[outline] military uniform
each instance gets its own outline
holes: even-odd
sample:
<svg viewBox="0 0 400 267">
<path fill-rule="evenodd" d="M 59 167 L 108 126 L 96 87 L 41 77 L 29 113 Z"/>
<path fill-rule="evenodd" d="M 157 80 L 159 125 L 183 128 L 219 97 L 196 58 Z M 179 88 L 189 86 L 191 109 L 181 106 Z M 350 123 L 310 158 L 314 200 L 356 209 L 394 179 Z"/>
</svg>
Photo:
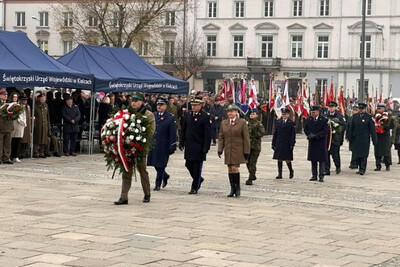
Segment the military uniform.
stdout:
<svg viewBox="0 0 400 267">
<path fill-rule="evenodd" d="M 217 105 L 215 105 L 210 108 L 210 114 L 212 122 L 212 136 L 211 136 L 213 144 L 214 145 L 216 144 L 216 140 L 218 137 L 219 130 L 222 120 L 224 116 L 224 107 L 219 104 Z"/>
<path fill-rule="evenodd" d="M 308 151 L 308 155 L 307 159 L 312 162 L 312 176 L 311 181 L 316 181 L 318 177 L 320 182 L 323 182 L 324 180 L 325 165 L 327 161 L 327 142 L 328 124 L 328 120 L 320 115 L 316 118 L 310 116 L 306 121 L 304 131 L 306 135 L 309 142 Z M 319 168 L 317 167 L 319 163 Z"/>
<path fill-rule="evenodd" d="M 191 111 L 187 113 L 183 119 L 182 125 L 182 129 L 179 147 L 182 151 L 184 148 L 184 157 L 186 161 L 185 165 L 193 179 L 191 187 L 190 194 L 196 194 L 198 190 L 199 190 L 204 179 L 201 175 L 202 171 L 203 163 L 206 159 L 206 156 L 210 148 L 211 140 L 211 126 L 210 115 L 203 110 L 201 110 L 197 113 Z"/>
<path fill-rule="evenodd" d="M 147 162 L 147 166 L 154 166 L 157 173 L 155 185 L 155 190 L 159 190 L 162 183 L 164 188 L 165 187 L 170 176 L 166 173 L 165 169 L 167 166 L 169 160 L 169 156 L 175 152 L 176 148 L 176 139 L 177 135 L 176 130 L 176 124 L 175 117 L 171 114 L 166 111 L 163 113 L 154 112 L 156 127 L 154 135 L 154 141 L 153 146 L 148 156 Z"/>
<path fill-rule="evenodd" d="M 253 181 L 257 179 L 256 176 L 256 167 L 259 155 L 260 155 L 261 149 L 261 140 L 265 133 L 265 129 L 261 122 L 257 119 L 250 119 L 248 126 L 249 131 L 250 145 L 250 153 L 249 158 L 247 164 L 247 168 L 249 173 L 249 177 L 247 181 L 246 180 L 246 184 L 251 185 Z"/>
<path fill-rule="evenodd" d="M 10 158 L 11 154 L 11 136 L 14 129 L 13 121 L 6 120 L 1 117 L 0 118 L 0 162 L 12 164 L 12 162 Z M 5 89 L 1 89 L 0 92 L 1 93 L 6 95 L 7 93 Z M 7 103 L 4 101 L 0 101 L 0 107 Z"/>
<path fill-rule="evenodd" d="M 328 112 L 326 116 L 327 116 L 328 120 L 331 119 L 331 120 L 336 119 L 338 120 L 340 124 L 339 126 L 340 130 L 336 133 L 332 133 L 332 137 L 330 149 L 328 151 L 328 160 L 325 169 L 325 175 L 330 175 L 331 161 L 331 156 L 332 158 L 336 168 L 336 172 L 338 175 L 341 171 L 341 170 L 340 147 L 343 145 L 344 137 L 346 126 L 346 121 L 344 117 L 337 111 L 333 113 Z"/>
<path fill-rule="evenodd" d="M 34 157 L 45 157 L 44 152 L 45 149 L 48 144 L 48 137 L 50 121 L 49 113 L 48 108 L 46 103 L 41 104 L 39 101 L 36 102 L 34 113 L 35 120 L 34 123 L 34 133 L 33 137 L 34 149 Z"/>
<path fill-rule="evenodd" d="M 370 146 L 370 142 L 371 138 L 374 145 L 376 145 L 377 141 L 377 136 L 375 128 L 374 123 L 371 116 L 363 111 L 359 113 L 355 114 L 352 119 L 350 125 L 348 129 L 349 130 L 348 134 L 349 140 L 352 143 L 354 156 L 356 159 L 357 165 L 359 168 L 358 174 L 364 175 L 367 165 L 367 159 L 369 154 Z M 364 108 L 364 105 L 359 104 L 359 108 Z"/>
</svg>

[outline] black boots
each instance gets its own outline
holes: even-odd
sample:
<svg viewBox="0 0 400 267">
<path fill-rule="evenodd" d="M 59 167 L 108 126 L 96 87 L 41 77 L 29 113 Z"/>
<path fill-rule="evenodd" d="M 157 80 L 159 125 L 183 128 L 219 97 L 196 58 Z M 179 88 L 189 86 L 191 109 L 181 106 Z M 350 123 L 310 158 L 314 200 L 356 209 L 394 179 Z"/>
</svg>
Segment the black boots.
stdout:
<svg viewBox="0 0 400 267">
<path fill-rule="evenodd" d="M 282 175 L 283 163 L 282 161 L 278 161 L 277 166 L 278 164 L 278 177 L 277 175 L 276 179 L 282 179 Z"/>
<path fill-rule="evenodd" d="M 128 204 L 128 199 L 126 199 L 120 198 L 119 200 L 114 202 L 115 205 L 124 205 Z"/>
<path fill-rule="evenodd" d="M 229 195 L 226 197 L 232 197 L 234 196 L 239 197 L 241 193 L 240 190 L 240 173 L 229 173 L 229 178 L 231 185 L 231 191 Z"/>
<path fill-rule="evenodd" d="M 287 162 L 287 164 L 289 171 L 289 177 L 291 180 L 294 176 L 294 171 L 292 167 L 292 163 L 291 162 Z"/>
<path fill-rule="evenodd" d="M 246 185 L 253 185 L 253 181 L 255 181 L 257 179 L 254 173 L 249 173 L 249 177 L 247 181 L 246 179 Z"/>
<path fill-rule="evenodd" d="M 381 165 L 377 165 L 375 169 L 373 170 L 376 171 L 380 171 L 382 167 Z"/>
</svg>

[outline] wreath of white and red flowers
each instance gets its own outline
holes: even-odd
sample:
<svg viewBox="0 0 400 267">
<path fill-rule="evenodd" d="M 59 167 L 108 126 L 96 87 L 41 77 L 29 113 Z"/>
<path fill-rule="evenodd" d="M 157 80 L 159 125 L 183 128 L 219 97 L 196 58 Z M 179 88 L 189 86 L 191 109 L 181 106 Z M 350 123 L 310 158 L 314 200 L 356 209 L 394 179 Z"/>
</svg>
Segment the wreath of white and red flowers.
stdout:
<svg viewBox="0 0 400 267">
<path fill-rule="evenodd" d="M 382 134 L 386 132 L 386 131 L 390 129 L 390 124 L 392 120 L 392 118 L 387 112 L 383 112 L 382 114 L 379 113 L 375 115 L 374 119 L 375 127 L 376 132 Z"/>
<path fill-rule="evenodd" d="M 128 172 L 136 167 L 138 162 L 145 157 L 149 150 L 151 137 L 150 124 L 148 117 L 132 109 L 125 109 L 123 110 L 119 110 L 108 120 L 101 130 L 101 136 L 103 147 L 105 153 L 106 165 L 109 169 L 119 169 L 122 171 Z"/>
<path fill-rule="evenodd" d="M 21 106 L 19 104 L 15 103 L 5 103 L 7 104 L 3 104 L 0 108 L 0 117 L 1 117 L 6 120 L 11 121 L 17 120 L 22 112 L 23 111 Z"/>
</svg>

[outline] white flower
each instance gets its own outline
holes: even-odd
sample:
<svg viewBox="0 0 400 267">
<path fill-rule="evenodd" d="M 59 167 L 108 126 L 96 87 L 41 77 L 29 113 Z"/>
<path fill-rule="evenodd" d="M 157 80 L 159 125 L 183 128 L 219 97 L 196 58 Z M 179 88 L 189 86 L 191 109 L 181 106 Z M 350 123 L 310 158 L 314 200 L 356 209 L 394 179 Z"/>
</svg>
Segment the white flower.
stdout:
<svg viewBox="0 0 400 267">
<path fill-rule="evenodd" d="M 136 125 L 133 121 L 130 126 L 132 128 L 134 128 Z"/>
<path fill-rule="evenodd" d="M 139 133 L 139 129 L 135 129 L 134 131 L 135 133 Z"/>
<path fill-rule="evenodd" d="M 125 120 L 129 120 L 130 116 L 127 114 L 125 114 L 124 117 Z"/>
<path fill-rule="evenodd" d="M 109 130 L 107 130 L 106 135 L 109 136 L 111 135 L 111 131 Z"/>
<path fill-rule="evenodd" d="M 128 126 L 127 122 L 126 124 L 125 122 L 123 125 L 123 128 L 127 128 Z"/>
<path fill-rule="evenodd" d="M 142 132 L 145 132 L 146 130 L 146 128 L 144 127 L 142 127 Z"/>
<path fill-rule="evenodd" d="M 142 122 L 139 118 L 136 122 L 138 124 L 140 124 Z"/>
<path fill-rule="evenodd" d="M 104 148 L 104 152 L 107 153 L 108 151 L 108 149 L 106 148 Z"/>
<path fill-rule="evenodd" d="M 119 126 L 118 125 L 121 123 L 119 121 L 115 121 L 115 125 Z M 114 126 L 114 125 L 113 124 L 113 126 Z"/>
<path fill-rule="evenodd" d="M 145 138 L 143 138 L 142 142 L 145 143 L 147 142 L 147 139 Z"/>
<path fill-rule="evenodd" d="M 115 138 L 115 136 L 113 135 L 111 136 L 110 137 L 111 140 Z"/>
<path fill-rule="evenodd" d="M 130 143 L 130 138 L 128 137 L 125 139 L 125 143 L 128 144 Z"/>
<path fill-rule="evenodd" d="M 136 114 L 131 114 L 130 118 L 133 120 L 136 116 L 134 115 Z"/>
<path fill-rule="evenodd" d="M 124 109 L 123 111 L 124 113 L 128 113 L 128 109 Z"/>
<path fill-rule="evenodd" d="M 134 140 L 134 136 L 132 135 L 130 135 L 129 138 L 130 140 Z"/>
<path fill-rule="evenodd" d="M 139 136 L 136 137 L 136 140 L 139 141 L 143 138 L 139 135 Z"/>
<path fill-rule="evenodd" d="M 112 134 L 115 135 L 116 133 L 115 129 L 114 131 L 113 129 Z"/>
<path fill-rule="evenodd" d="M 122 132 L 122 136 L 125 136 L 125 132 Z"/>
</svg>

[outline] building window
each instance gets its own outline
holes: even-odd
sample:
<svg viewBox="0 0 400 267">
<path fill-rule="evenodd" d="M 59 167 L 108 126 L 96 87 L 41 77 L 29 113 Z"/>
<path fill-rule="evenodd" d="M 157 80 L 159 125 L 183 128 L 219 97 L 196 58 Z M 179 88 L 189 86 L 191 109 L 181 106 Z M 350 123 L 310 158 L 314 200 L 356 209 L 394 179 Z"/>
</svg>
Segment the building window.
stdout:
<svg viewBox="0 0 400 267">
<path fill-rule="evenodd" d="M 364 80 L 364 92 L 368 92 L 369 86 L 369 80 Z M 360 90 L 360 89 L 361 85 L 360 87 L 361 82 L 362 81 L 358 80 L 357 81 L 358 90 Z"/>
<path fill-rule="evenodd" d="M 233 57 L 238 57 L 240 58 L 244 56 L 244 39 L 243 35 L 237 35 L 233 36 Z"/>
<path fill-rule="evenodd" d="M 298 17 L 303 16 L 303 1 L 301 0 L 293 0 L 293 15 L 294 17 Z"/>
<path fill-rule="evenodd" d="M 371 58 L 372 39 L 371 35 L 366 35 L 365 38 L 365 58 L 369 59 L 370 58 Z M 360 59 L 362 56 L 362 36 L 360 36 Z"/>
<path fill-rule="evenodd" d="M 208 10 L 207 15 L 208 13 L 208 18 L 216 18 L 217 16 L 217 2 L 208 2 Z"/>
<path fill-rule="evenodd" d="M 16 26 L 19 27 L 24 27 L 26 26 L 25 21 L 25 12 L 16 12 Z"/>
<path fill-rule="evenodd" d="M 98 18 L 95 16 L 91 15 L 90 17 L 89 15 L 88 22 L 88 26 L 91 27 L 97 27 L 98 25 Z"/>
<path fill-rule="evenodd" d="M 329 56 L 329 36 L 318 36 L 317 39 L 317 58 L 320 59 L 327 59 Z"/>
<path fill-rule="evenodd" d="M 330 3 L 329 0 L 320 0 L 320 16 L 329 16 L 330 7 Z"/>
<path fill-rule="evenodd" d="M 168 26 L 175 26 L 175 11 L 167 11 L 166 14 L 166 18 L 165 25 Z"/>
<path fill-rule="evenodd" d="M 261 39 L 261 57 L 264 58 L 272 58 L 273 56 L 273 45 L 274 47 L 273 40 L 273 36 L 262 36 Z"/>
<path fill-rule="evenodd" d="M 70 52 L 71 50 L 72 52 L 72 41 L 63 41 L 63 51 L 64 55 Z"/>
<path fill-rule="evenodd" d="M 266 0 L 264 3 L 264 16 L 267 17 L 273 17 L 274 15 L 274 1 L 272 0 Z"/>
<path fill-rule="evenodd" d="M 139 51 L 138 50 L 139 55 L 143 56 L 147 56 L 148 54 L 148 42 L 146 41 L 141 41 L 143 42 L 139 42 L 139 46 L 138 49 Z"/>
<path fill-rule="evenodd" d="M 324 86 L 328 86 L 327 85 L 328 80 L 326 79 L 316 79 L 316 93 L 317 91 L 321 93 L 322 91 L 323 93 Z"/>
<path fill-rule="evenodd" d="M 206 38 L 206 56 L 209 57 L 216 57 L 217 38 L 217 36 L 215 35 L 208 35 Z"/>
<path fill-rule="evenodd" d="M 372 15 L 372 0 L 367 0 L 366 11 L 366 15 Z"/>
<path fill-rule="evenodd" d="M 64 12 L 63 15 L 64 21 L 63 23 L 64 27 L 72 27 L 73 25 L 73 13 L 71 12 Z"/>
<path fill-rule="evenodd" d="M 49 50 L 48 52 L 48 41 L 46 40 L 38 40 L 38 46 L 44 53 L 48 54 Z"/>
<path fill-rule="evenodd" d="M 235 1 L 235 17 L 238 18 L 243 18 L 244 16 L 244 11 L 245 5 L 244 1 Z"/>
<path fill-rule="evenodd" d="M 40 27 L 48 27 L 49 25 L 49 13 L 47 12 L 39 12 L 39 23 Z"/>
<path fill-rule="evenodd" d="M 303 36 L 301 35 L 294 35 L 292 36 L 291 37 L 291 57 L 294 58 L 302 58 L 303 56 L 303 52 L 302 54 L 303 48 Z"/>
<path fill-rule="evenodd" d="M 164 63 L 171 64 L 174 62 L 174 45 L 175 47 L 174 41 L 165 41 L 164 44 Z"/>
</svg>

